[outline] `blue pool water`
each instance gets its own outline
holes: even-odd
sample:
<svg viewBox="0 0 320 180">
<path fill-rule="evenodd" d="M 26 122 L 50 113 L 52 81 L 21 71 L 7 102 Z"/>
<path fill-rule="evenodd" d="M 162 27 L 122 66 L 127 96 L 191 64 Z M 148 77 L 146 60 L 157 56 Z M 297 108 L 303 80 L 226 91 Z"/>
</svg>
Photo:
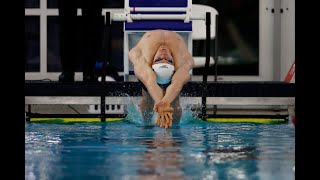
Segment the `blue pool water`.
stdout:
<svg viewBox="0 0 320 180">
<path fill-rule="evenodd" d="M 295 130 L 292 123 L 274 124 L 226 123 L 212 123 L 188 118 L 171 129 L 165 129 L 150 125 L 145 125 L 128 120 L 109 123 L 87 123 L 65 124 L 31 123 L 25 123 L 25 178 L 29 180 L 36 179 L 116 179 L 201 179 L 254 179 L 291 180 L 295 179 L 293 168 L 295 163 Z"/>
</svg>

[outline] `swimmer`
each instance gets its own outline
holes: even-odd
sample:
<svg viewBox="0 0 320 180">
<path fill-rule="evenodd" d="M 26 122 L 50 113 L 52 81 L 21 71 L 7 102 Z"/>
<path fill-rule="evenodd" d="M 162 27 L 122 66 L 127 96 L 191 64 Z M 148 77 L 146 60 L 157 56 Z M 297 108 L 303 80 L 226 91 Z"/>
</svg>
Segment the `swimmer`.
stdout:
<svg viewBox="0 0 320 180">
<path fill-rule="evenodd" d="M 153 30 L 145 33 L 137 44 L 129 52 L 128 56 L 134 67 L 134 71 L 135 75 L 141 83 L 142 87 L 142 97 L 139 103 L 139 106 L 143 116 L 144 121 L 151 121 L 154 112 L 158 113 L 156 123 L 159 127 L 169 128 L 167 127 L 172 127 L 172 123 L 179 123 L 180 121 L 182 110 L 180 104 L 179 95 L 183 87 L 188 80 L 190 80 L 190 71 L 194 66 L 194 60 L 188 49 L 188 48 L 183 38 L 176 32 L 164 30 Z"/>
</svg>

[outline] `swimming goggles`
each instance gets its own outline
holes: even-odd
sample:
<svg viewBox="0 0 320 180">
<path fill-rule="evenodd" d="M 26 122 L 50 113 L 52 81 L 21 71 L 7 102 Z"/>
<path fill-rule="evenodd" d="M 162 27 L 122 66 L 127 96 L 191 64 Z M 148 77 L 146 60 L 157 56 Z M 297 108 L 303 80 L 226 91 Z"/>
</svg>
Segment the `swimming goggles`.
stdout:
<svg viewBox="0 0 320 180">
<path fill-rule="evenodd" d="M 154 59 L 154 62 L 158 62 L 162 60 L 163 59 L 165 59 L 167 62 L 172 63 L 173 63 L 173 60 L 170 58 L 169 57 L 165 58 L 157 57 L 159 58 Z"/>
</svg>

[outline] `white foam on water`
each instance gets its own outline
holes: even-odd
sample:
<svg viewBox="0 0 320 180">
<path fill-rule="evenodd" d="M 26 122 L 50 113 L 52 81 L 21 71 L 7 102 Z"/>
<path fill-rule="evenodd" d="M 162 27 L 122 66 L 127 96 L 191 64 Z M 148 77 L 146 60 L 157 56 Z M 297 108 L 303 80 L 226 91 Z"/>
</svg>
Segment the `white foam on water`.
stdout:
<svg viewBox="0 0 320 180">
<path fill-rule="evenodd" d="M 141 110 L 140 112 L 139 104 L 140 98 L 128 97 L 127 108 L 127 115 L 125 119 L 130 122 L 133 123 L 141 125 L 155 125 L 157 113 L 154 113 L 150 121 L 148 122 L 143 121 L 143 118 Z M 182 115 L 180 120 L 180 124 L 186 124 L 195 119 L 193 116 L 194 116 L 193 112 L 191 109 L 190 103 L 189 101 L 191 100 L 187 100 L 183 98 L 180 98 L 180 102 L 182 110 Z"/>
</svg>

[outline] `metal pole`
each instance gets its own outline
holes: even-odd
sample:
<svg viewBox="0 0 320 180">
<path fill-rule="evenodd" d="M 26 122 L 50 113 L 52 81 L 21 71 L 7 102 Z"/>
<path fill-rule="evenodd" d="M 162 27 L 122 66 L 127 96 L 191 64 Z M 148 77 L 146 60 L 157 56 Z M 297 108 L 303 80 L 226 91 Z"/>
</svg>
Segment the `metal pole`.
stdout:
<svg viewBox="0 0 320 180">
<path fill-rule="evenodd" d="M 102 67 L 101 80 L 102 83 L 101 88 L 101 93 L 100 91 L 101 97 L 101 102 L 100 106 L 101 114 L 101 122 L 105 122 L 106 116 L 105 111 L 106 105 L 105 96 L 106 80 L 105 82 L 106 76 L 106 66 L 111 57 L 111 22 L 110 17 L 111 19 L 110 12 L 106 12 L 105 19 L 104 35 L 103 39 L 102 54 L 102 59 L 103 63 Z"/>
<path fill-rule="evenodd" d="M 218 72 L 217 74 L 218 68 L 218 15 L 216 15 L 215 22 L 215 51 L 214 55 L 215 65 L 215 82 L 217 82 L 217 80 Z"/>
<path fill-rule="evenodd" d="M 201 116 L 202 120 L 206 121 L 206 104 L 207 88 L 207 78 L 209 69 L 210 55 L 210 32 L 211 18 L 211 14 L 210 12 L 206 12 L 206 58 L 205 67 L 205 71 L 203 75 L 203 84 L 202 82 L 203 87 L 202 104 L 202 114 Z"/>
<path fill-rule="evenodd" d="M 218 78 L 218 72 L 217 74 L 218 68 L 218 15 L 216 15 L 215 20 L 215 51 L 214 55 L 215 65 L 215 72 L 214 81 L 217 82 Z M 216 115 L 217 109 L 217 105 L 214 105 L 213 107 L 213 111 L 214 115 Z"/>
</svg>

